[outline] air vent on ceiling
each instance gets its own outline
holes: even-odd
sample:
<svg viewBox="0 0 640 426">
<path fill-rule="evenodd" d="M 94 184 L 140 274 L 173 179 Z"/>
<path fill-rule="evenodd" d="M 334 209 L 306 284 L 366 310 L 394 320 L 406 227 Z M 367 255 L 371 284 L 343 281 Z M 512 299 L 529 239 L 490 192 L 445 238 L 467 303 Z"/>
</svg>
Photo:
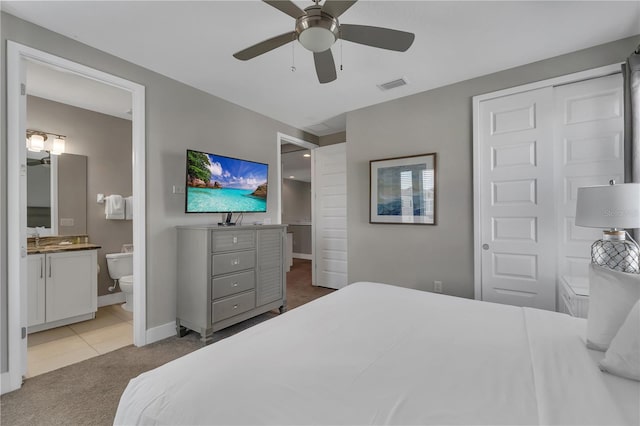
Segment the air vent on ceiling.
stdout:
<svg viewBox="0 0 640 426">
<path fill-rule="evenodd" d="M 399 79 L 398 79 L 378 85 L 379 89 L 384 91 L 392 89 L 403 86 L 408 84 L 408 82 L 404 77 Z"/>
<path fill-rule="evenodd" d="M 329 126 L 324 123 L 319 123 L 317 124 L 308 126 L 307 128 L 312 132 L 323 132 L 327 131 L 331 129 L 330 126 Z"/>
</svg>

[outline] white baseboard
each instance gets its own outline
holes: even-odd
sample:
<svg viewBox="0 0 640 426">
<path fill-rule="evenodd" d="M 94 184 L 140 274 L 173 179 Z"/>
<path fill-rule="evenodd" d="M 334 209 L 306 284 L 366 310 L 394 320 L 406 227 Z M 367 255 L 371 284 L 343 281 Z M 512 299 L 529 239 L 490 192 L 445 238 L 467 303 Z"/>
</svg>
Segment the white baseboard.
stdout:
<svg viewBox="0 0 640 426">
<path fill-rule="evenodd" d="M 163 325 L 152 328 L 146 331 L 146 344 L 148 344 L 176 335 L 176 322 L 171 322 Z"/>
<path fill-rule="evenodd" d="M 292 257 L 295 258 L 310 260 L 312 260 L 312 254 L 296 253 L 292 253 Z"/>
<path fill-rule="evenodd" d="M 101 296 L 98 296 L 98 302 L 97 306 L 100 307 L 123 303 L 125 302 L 125 295 L 121 292 L 117 292 L 119 293 L 114 293 Z"/>
</svg>

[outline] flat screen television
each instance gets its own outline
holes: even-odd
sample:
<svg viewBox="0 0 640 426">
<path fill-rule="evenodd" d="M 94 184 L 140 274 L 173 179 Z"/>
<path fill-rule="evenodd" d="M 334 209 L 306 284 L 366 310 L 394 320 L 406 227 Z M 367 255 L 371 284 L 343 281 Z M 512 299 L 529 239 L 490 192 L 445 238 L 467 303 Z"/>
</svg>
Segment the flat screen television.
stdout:
<svg viewBox="0 0 640 426">
<path fill-rule="evenodd" d="M 188 149 L 186 153 L 186 186 L 185 213 L 226 213 L 267 212 L 267 188 L 268 164 L 250 161 Z"/>
</svg>

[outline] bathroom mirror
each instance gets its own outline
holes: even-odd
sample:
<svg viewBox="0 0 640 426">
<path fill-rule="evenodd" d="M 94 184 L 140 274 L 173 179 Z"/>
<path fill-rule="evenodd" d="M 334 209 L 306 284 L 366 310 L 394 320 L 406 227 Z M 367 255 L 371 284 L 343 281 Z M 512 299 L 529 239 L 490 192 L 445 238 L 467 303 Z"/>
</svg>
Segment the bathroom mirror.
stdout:
<svg viewBox="0 0 640 426">
<path fill-rule="evenodd" d="M 46 228 L 40 235 L 74 235 L 87 233 L 87 156 L 66 153 L 58 156 L 50 155 L 46 152 L 39 153 L 27 152 L 27 220 L 28 234 L 32 234 L 31 229 L 37 227 Z"/>
</svg>

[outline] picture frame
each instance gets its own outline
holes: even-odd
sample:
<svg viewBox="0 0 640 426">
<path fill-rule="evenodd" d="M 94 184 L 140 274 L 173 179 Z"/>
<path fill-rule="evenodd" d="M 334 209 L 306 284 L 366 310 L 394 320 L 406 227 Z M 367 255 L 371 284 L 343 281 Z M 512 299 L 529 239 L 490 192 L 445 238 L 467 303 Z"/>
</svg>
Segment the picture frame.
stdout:
<svg viewBox="0 0 640 426">
<path fill-rule="evenodd" d="M 436 225 L 437 153 L 432 153 L 409 156 L 390 158 L 370 161 L 370 224 L 403 224 Z"/>
</svg>

